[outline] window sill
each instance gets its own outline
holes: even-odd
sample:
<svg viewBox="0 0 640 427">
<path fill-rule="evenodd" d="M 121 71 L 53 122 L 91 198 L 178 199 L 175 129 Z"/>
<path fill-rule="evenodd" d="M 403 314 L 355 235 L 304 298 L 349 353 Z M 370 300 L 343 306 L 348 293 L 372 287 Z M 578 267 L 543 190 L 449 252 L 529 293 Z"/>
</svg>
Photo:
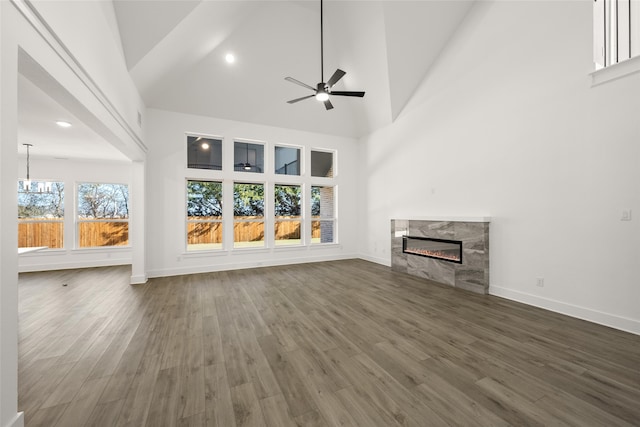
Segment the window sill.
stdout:
<svg viewBox="0 0 640 427">
<path fill-rule="evenodd" d="M 50 248 L 46 249 L 43 249 L 25 252 L 18 255 L 21 257 L 39 256 L 48 255 L 57 255 L 64 254 L 68 251 L 67 250 L 63 248 Z"/>
<path fill-rule="evenodd" d="M 338 243 L 316 243 L 310 245 L 310 249 L 315 249 L 315 248 L 319 249 L 326 248 L 342 248 L 342 245 Z"/>
<path fill-rule="evenodd" d="M 608 82 L 619 79 L 626 76 L 640 72 L 640 55 L 629 59 L 606 67 L 590 73 L 592 80 L 591 88 Z"/>
<path fill-rule="evenodd" d="M 109 246 L 107 247 L 100 247 L 80 248 L 76 248 L 71 250 L 72 253 L 104 253 L 124 251 L 129 251 L 133 248 L 130 246 Z"/>
<path fill-rule="evenodd" d="M 274 246 L 273 250 L 279 252 L 284 251 L 298 251 L 303 250 L 308 246 L 300 244 L 298 245 L 282 245 Z"/>
<path fill-rule="evenodd" d="M 228 255 L 229 251 L 224 249 L 215 249 L 213 250 L 189 251 L 182 253 L 181 256 L 187 258 L 199 258 L 217 256 L 224 256 Z"/>
</svg>

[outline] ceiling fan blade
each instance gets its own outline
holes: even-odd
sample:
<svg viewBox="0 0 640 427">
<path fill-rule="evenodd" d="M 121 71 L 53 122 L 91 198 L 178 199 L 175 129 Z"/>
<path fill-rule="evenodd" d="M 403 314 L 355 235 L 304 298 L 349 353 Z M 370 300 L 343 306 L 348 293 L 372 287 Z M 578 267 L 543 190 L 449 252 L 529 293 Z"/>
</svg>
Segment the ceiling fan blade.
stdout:
<svg viewBox="0 0 640 427">
<path fill-rule="evenodd" d="M 315 94 L 311 94 L 313 95 L 310 95 L 302 97 L 288 101 L 287 102 L 287 103 L 291 104 L 307 99 L 315 96 Z"/>
<path fill-rule="evenodd" d="M 330 95 L 344 96 L 359 97 L 363 97 L 365 93 L 366 92 L 360 91 L 332 91 L 331 90 Z"/>
<path fill-rule="evenodd" d="M 331 100 L 327 100 L 325 101 L 324 102 L 324 103 L 326 110 L 329 110 L 334 108 L 331 102 L 329 101 Z"/>
<path fill-rule="evenodd" d="M 317 89 L 313 87 L 297 80 L 291 77 L 285 77 L 285 81 L 286 80 L 295 84 L 297 84 L 304 87 L 309 89 L 315 92 L 316 90 Z"/>
<path fill-rule="evenodd" d="M 338 68 L 327 82 L 327 86 L 330 88 L 331 87 L 339 81 L 339 80 L 347 73 L 339 69 Z"/>
</svg>

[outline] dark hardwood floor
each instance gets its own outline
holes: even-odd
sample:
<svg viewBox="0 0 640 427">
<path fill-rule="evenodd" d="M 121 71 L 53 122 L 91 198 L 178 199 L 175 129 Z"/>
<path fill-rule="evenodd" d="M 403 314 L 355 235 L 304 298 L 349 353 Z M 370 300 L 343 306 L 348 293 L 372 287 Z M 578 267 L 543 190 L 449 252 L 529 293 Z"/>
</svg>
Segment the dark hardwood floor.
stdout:
<svg viewBox="0 0 640 427">
<path fill-rule="evenodd" d="M 360 259 L 154 279 L 143 285 L 129 286 L 130 268 L 124 267 L 20 274 L 19 409 L 25 412 L 26 426 L 68 427 L 79 426 L 352 426 L 527 425 L 619 426 L 640 425 L 640 337 L 495 297 L 477 295 L 424 281 Z"/>
</svg>

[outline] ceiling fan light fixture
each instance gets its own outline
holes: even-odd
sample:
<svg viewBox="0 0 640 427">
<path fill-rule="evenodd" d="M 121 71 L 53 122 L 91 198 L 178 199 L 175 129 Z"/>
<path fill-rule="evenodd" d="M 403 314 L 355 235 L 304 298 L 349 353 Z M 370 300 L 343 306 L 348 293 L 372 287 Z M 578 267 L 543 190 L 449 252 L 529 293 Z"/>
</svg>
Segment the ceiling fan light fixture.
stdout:
<svg viewBox="0 0 640 427">
<path fill-rule="evenodd" d="M 329 99 L 329 95 L 327 92 L 323 91 L 320 91 L 316 93 L 315 97 L 318 101 L 323 102 L 328 100 Z"/>
<path fill-rule="evenodd" d="M 320 55 L 321 81 L 315 88 L 291 77 L 285 77 L 285 80 L 316 92 L 314 94 L 287 101 L 287 103 L 291 104 L 314 97 L 319 101 L 324 103 L 326 110 L 330 110 L 334 108 L 330 100 L 330 94 L 337 96 L 358 97 L 363 97 L 366 92 L 360 91 L 331 91 L 332 87 L 346 74 L 343 70 L 337 69 L 329 79 L 325 83 L 324 76 L 324 64 L 323 9 L 323 1 L 320 0 Z"/>
<path fill-rule="evenodd" d="M 250 163 L 246 163 L 242 166 L 245 168 L 243 169 L 247 171 L 251 170 L 252 167 Z"/>
</svg>

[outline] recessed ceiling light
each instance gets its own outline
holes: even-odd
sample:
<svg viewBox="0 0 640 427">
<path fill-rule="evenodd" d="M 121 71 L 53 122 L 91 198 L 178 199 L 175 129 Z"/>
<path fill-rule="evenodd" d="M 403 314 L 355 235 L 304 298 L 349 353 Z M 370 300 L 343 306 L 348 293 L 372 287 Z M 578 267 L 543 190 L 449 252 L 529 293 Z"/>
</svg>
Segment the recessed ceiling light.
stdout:
<svg viewBox="0 0 640 427">
<path fill-rule="evenodd" d="M 230 64 L 235 62 L 235 56 L 231 53 L 227 53 L 225 57 L 226 62 Z"/>
<path fill-rule="evenodd" d="M 56 124 L 61 127 L 66 128 L 73 126 L 71 124 L 71 123 L 64 121 L 56 121 Z"/>
<path fill-rule="evenodd" d="M 205 150 L 207 150 L 209 148 L 209 144 L 207 142 L 203 142 L 201 145 L 201 148 Z"/>
</svg>

